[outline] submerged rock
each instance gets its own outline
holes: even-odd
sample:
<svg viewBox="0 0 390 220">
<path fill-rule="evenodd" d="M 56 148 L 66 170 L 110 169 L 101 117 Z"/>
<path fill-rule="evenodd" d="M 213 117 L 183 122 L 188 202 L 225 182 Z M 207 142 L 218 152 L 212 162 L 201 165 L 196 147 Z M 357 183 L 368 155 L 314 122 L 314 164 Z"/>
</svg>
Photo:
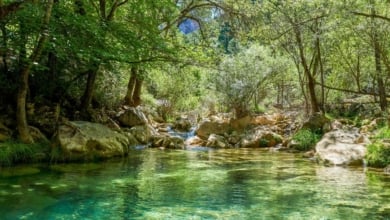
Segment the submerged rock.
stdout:
<svg viewBox="0 0 390 220">
<path fill-rule="evenodd" d="M 90 160 L 107 158 L 115 156 L 122 156 L 128 153 L 130 144 L 129 140 L 126 136 L 103 125 L 95 123 L 80 121 L 76 121 L 72 122 L 68 122 L 59 126 L 58 133 L 54 139 L 53 156 L 60 160 L 70 161 L 85 160 Z"/>
<path fill-rule="evenodd" d="M 368 139 L 363 137 L 357 131 L 335 130 L 325 134 L 321 140 L 316 145 L 315 149 L 317 158 L 326 164 L 335 165 L 363 165 L 363 160 L 366 154 L 366 149 L 365 145 L 368 143 Z"/>
</svg>

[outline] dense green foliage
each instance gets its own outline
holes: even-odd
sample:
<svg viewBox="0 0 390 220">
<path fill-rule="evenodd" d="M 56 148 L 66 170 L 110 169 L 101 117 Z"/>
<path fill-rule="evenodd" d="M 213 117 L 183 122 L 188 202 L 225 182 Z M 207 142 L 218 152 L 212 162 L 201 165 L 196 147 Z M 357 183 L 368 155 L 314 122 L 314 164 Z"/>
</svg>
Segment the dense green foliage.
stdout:
<svg viewBox="0 0 390 220">
<path fill-rule="evenodd" d="M 378 167 L 384 167 L 388 165 L 390 165 L 390 146 L 387 142 L 390 138 L 390 131 L 389 127 L 385 126 L 387 127 L 380 128 L 378 132 L 374 137 L 374 139 L 373 143 L 369 144 L 367 147 L 367 153 L 366 157 L 367 163 L 369 166 Z"/>
<path fill-rule="evenodd" d="M 306 151 L 311 150 L 320 139 L 321 137 L 321 135 L 312 131 L 308 129 L 301 129 L 294 134 L 292 139 L 297 143 L 294 145 L 294 149 L 301 151 Z"/>
<path fill-rule="evenodd" d="M 0 143 L 0 167 L 5 166 L 9 166 L 18 163 L 29 162 L 33 161 L 38 162 L 43 158 L 47 158 L 46 154 L 48 153 L 49 149 L 50 143 L 46 142 L 40 142 L 28 145 L 17 141 L 8 141 L 6 142 Z"/>
<path fill-rule="evenodd" d="M 181 111 L 197 110 L 208 111 L 234 111 L 237 118 L 256 112 L 262 112 L 272 105 L 281 108 L 290 107 L 303 109 L 309 114 L 316 112 L 338 112 L 349 116 L 358 114 L 368 103 L 379 108 L 368 113 L 386 115 L 390 67 L 390 48 L 388 42 L 390 19 L 388 1 L 280 1 L 186 0 L 174 1 L 168 0 L 152 1 L 130 0 L 21 1 L 3 0 L 0 4 L 0 113 L 14 119 L 7 126 L 18 131 L 22 141 L 31 142 L 27 129 L 32 119 L 26 112 L 27 105 L 34 104 L 37 108 L 59 106 L 61 116 L 73 120 L 93 120 L 93 110 L 116 109 L 122 105 L 138 106 L 143 103 L 159 108 L 162 100 L 166 104 L 161 113 L 164 118 L 168 118 Z M 359 95 L 366 95 L 367 99 L 356 101 Z M 359 108 L 347 108 L 357 103 Z"/>
</svg>

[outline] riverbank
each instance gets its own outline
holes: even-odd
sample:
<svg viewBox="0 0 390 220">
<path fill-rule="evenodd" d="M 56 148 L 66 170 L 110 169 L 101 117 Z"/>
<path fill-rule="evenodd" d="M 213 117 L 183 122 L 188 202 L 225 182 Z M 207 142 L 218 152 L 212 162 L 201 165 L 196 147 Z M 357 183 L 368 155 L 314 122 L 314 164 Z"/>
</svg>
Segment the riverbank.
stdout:
<svg viewBox="0 0 390 220">
<path fill-rule="evenodd" d="M 114 157 L 126 157 L 134 150 L 141 148 L 186 149 L 193 147 L 206 147 L 215 149 L 242 148 L 265 148 L 293 152 L 304 152 L 304 156 L 310 159 L 326 165 L 352 166 L 365 166 L 386 167 L 390 162 L 390 154 L 387 150 L 386 140 L 390 137 L 385 118 L 378 118 L 361 122 L 358 128 L 356 123 L 343 119 L 335 119 L 318 113 L 304 120 L 298 112 L 291 111 L 252 115 L 237 119 L 233 118 L 231 114 L 222 113 L 203 116 L 192 114 L 183 114 L 170 123 L 164 122 L 155 112 L 141 108 L 133 108 L 125 107 L 110 116 L 106 115 L 105 119 L 98 123 L 82 121 L 74 121 L 62 120 L 54 129 L 52 124 L 46 125 L 55 130 L 50 140 L 43 135 L 38 128 L 34 128 L 40 139 L 34 144 L 28 145 L 9 139 L 0 143 L 0 166 L 6 166 L 21 163 L 48 162 L 52 163 L 73 162 L 83 162 L 104 160 Z M 2 130 L 12 134 L 8 128 Z"/>
</svg>

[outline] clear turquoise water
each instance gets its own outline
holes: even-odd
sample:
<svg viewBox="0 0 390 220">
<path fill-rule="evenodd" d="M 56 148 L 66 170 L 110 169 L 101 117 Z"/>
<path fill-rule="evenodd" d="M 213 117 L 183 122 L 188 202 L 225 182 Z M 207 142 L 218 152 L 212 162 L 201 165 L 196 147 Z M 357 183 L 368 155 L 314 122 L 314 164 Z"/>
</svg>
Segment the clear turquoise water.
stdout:
<svg viewBox="0 0 390 220">
<path fill-rule="evenodd" d="M 148 149 L 135 152 L 128 158 L 99 163 L 56 165 L 50 167 L 42 165 L 0 169 L 0 219 L 390 219 L 390 176 L 386 176 L 382 172 L 360 168 L 324 167 L 292 154 L 255 149 L 235 149 L 208 151 L 204 149 L 181 151 L 164 151 L 156 149 Z"/>
</svg>

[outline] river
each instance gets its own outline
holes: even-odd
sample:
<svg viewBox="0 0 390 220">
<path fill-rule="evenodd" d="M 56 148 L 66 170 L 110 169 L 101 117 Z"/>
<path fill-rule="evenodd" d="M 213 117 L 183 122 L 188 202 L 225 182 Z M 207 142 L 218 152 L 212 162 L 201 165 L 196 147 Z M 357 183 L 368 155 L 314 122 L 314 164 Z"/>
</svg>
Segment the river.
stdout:
<svg viewBox="0 0 390 220">
<path fill-rule="evenodd" d="M 213 150 L 200 147 L 189 150 L 173 150 L 145 149 L 132 152 L 130 156 L 124 159 L 119 158 L 104 162 L 79 164 L 56 164 L 48 165 L 40 164 L 0 169 L 0 219 L 390 219 L 390 176 L 378 171 L 362 168 L 324 167 L 298 155 L 261 149 L 229 149 Z"/>
</svg>

